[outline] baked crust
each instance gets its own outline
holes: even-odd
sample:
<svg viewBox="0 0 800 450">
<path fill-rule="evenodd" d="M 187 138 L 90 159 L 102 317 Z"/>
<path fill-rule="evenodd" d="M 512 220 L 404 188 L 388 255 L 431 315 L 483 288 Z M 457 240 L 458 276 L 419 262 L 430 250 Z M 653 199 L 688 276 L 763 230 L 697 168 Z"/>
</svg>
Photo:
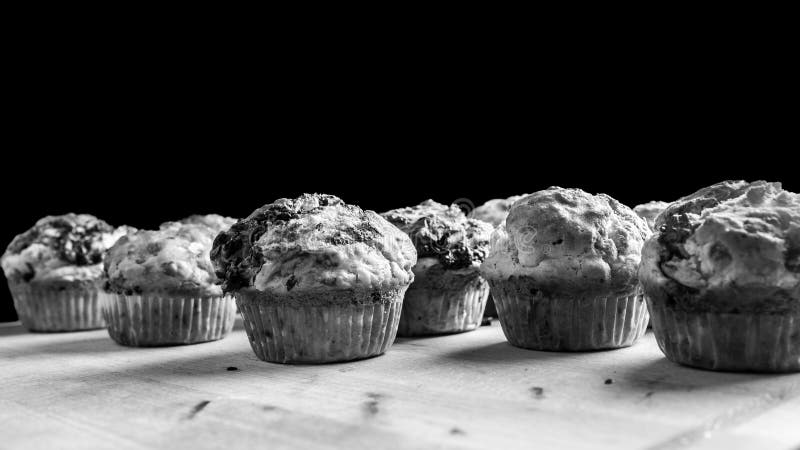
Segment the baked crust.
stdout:
<svg viewBox="0 0 800 450">
<path fill-rule="evenodd" d="M 106 250 L 114 244 L 119 237 L 136 229 L 125 226 L 116 228 L 92 215 L 68 213 L 64 215 L 48 216 L 41 219 L 30 229 L 14 238 L 7 248 L 0 261 L 7 279 L 17 282 L 50 281 L 68 281 L 95 280 L 102 277 L 102 264 Z"/>
<path fill-rule="evenodd" d="M 444 269 L 456 270 L 479 266 L 487 255 L 492 226 L 486 222 L 475 219 L 470 219 L 455 205 L 446 206 L 430 199 L 418 205 L 389 211 L 381 214 L 388 220 L 409 236 L 414 244 L 419 258 L 435 258 Z"/>
<path fill-rule="evenodd" d="M 469 213 L 469 217 L 490 223 L 495 227 L 497 226 L 505 220 L 512 205 L 518 200 L 526 196 L 527 194 L 512 196 L 505 199 L 493 199 L 476 208 Z"/>
<path fill-rule="evenodd" d="M 123 237 L 109 249 L 105 262 L 106 290 L 122 294 L 130 295 L 146 293 L 160 293 L 172 295 L 201 296 L 218 296 L 222 294 L 209 257 L 213 236 L 210 230 L 204 225 L 185 224 L 156 230 L 143 230 Z"/>
<path fill-rule="evenodd" d="M 658 215 L 665 210 L 669 203 L 661 201 L 653 201 L 638 205 L 633 208 L 634 212 L 646 221 L 651 230 L 655 230 L 655 221 Z"/>
<path fill-rule="evenodd" d="M 645 239 L 651 234 L 647 224 L 629 208 L 605 194 L 593 195 L 580 190 L 553 187 L 529 195 L 514 203 L 504 224 L 493 232 L 489 256 L 481 267 L 482 274 L 488 279 L 501 280 L 513 277 L 529 278 L 549 291 L 592 291 L 598 293 L 627 291 L 637 284 L 636 273 Z"/>
<path fill-rule="evenodd" d="M 322 194 L 305 194 L 295 199 L 279 199 L 258 209 L 216 237 L 211 254 L 216 271 L 226 292 L 250 288 L 280 294 L 318 290 L 361 288 L 394 288 L 410 284 L 413 280 L 412 266 L 416 263 L 417 255 L 409 237 L 373 211 L 365 211 L 334 196 Z"/>
<path fill-rule="evenodd" d="M 797 309 L 800 298 L 800 195 L 783 190 L 779 183 L 734 181 L 726 181 L 700 190 L 673 203 L 659 216 L 656 224 L 658 230 L 647 243 L 639 277 L 654 300 L 677 302 L 682 308 L 726 311 L 777 312 Z"/>
</svg>

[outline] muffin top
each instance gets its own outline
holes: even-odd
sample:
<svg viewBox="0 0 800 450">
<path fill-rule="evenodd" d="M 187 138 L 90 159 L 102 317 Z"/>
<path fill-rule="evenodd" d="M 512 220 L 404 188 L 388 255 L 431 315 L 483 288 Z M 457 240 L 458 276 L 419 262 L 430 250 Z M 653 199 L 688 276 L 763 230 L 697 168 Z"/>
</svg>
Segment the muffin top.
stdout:
<svg viewBox="0 0 800 450">
<path fill-rule="evenodd" d="M 800 299 L 800 195 L 783 190 L 780 183 L 733 181 L 726 181 L 700 190 L 669 205 L 656 221 L 657 232 L 647 244 L 640 275 L 644 284 L 673 282 L 696 293 L 725 290 L 741 293 L 752 289 L 789 292 L 796 299 Z"/>
<path fill-rule="evenodd" d="M 511 206 L 515 202 L 525 196 L 526 194 L 514 196 L 505 199 L 492 199 L 470 212 L 469 217 L 490 223 L 496 227 L 506 219 Z"/>
<path fill-rule="evenodd" d="M 338 197 L 322 194 L 305 194 L 295 199 L 279 199 L 256 210 L 249 216 L 218 235 L 214 242 L 211 258 L 225 291 L 253 288 L 257 290 L 279 293 L 356 288 L 394 288 L 410 284 L 413 280 L 412 268 L 418 257 L 409 237 L 374 212 L 346 204 Z"/>
<path fill-rule="evenodd" d="M 166 222 L 161 224 L 160 228 L 162 229 L 174 226 L 177 224 L 203 225 L 213 231 L 214 236 L 220 232 L 224 231 L 230 228 L 237 220 L 233 218 L 223 216 L 216 214 L 209 214 L 207 215 L 193 215 L 174 222 Z"/>
<path fill-rule="evenodd" d="M 651 230 L 654 230 L 656 217 L 670 204 L 662 201 L 652 201 L 650 202 L 638 205 L 633 208 L 634 212 L 646 221 Z"/>
<path fill-rule="evenodd" d="M 171 226 L 157 230 L 142 230 L 119 239 L 116 244 L 109 249 L 105 262 L 105 271 L 107 278 L 106 290 L 129 295 L 144 293 L 193 296 L 218 296 L 222 294 L 209 257 L 214 236 L 205 225 L 191 224 L 180 224 L 176 222 Z"/>
<path fill-rule="evenodd" d="M 91 215 L 70 213 L 64 215 L 48 216 L 41 219 L 31 228 L 13 239 L 0 260 L 4 273 L 9 280 L 28 282 L 37 281 L 89 281 L 101 279 L 102 274 L 102 264 L 106 250 L 114 244 L 118 238 L 136 229 L 125 226 L 115 228 L 107 223 Z"/>
<path fill-rule="evenodd" d="M 636 283 L 636 272 L 644 242 L 650 233 L 646 223 L 629 208 L 605 194 L 591 195 L 581 190 L 553 187 L 531 194 L 513 204 L 506 221 L 493 232 L 490 255 L 481 268 L 483 275 L 491 279 L 506 279 L 512 277 L 524 277 L 536 282 L 543 289 L 554 291 L 583 291 L 608 292 L 630 290 Z"/>
<path fill-rule="evenodd" d="M 492 226 L 486 222 L 475 219 L 470 219 L 455 205 L 446 206 L 430 199 L 418 205 L 389 211 L 382 214 L 390 222 L 409 235 L 416 248 L 419 259 L 429 258 L 425 263 L 429 266 L 434 258 L 445 270 L 455 270 L 471 268 L 476 270 L 487 255 Z"/>
</svg>

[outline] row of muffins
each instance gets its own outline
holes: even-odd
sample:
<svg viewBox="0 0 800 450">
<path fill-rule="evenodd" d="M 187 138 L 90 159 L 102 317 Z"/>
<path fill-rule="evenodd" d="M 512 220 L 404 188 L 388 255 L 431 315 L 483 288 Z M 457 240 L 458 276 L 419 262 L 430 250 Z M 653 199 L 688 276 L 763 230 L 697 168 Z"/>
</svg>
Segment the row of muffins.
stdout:
<svg viewBox="0 0 800 450">
<path fill-rule="evenodd" d="M 347 204 L 332 196 L 316 194 L 277 200 L 236 223 L 193 219 L 164 225 L 157 231 L 126 232 L 106 253 L 101 248 L 121 233 L 106 225 L 89 239 L 74 239 L 87 231 L 85 216 L 69 216 L 79 227 L 59 238 L 48 217 L 11 243 L 2 264 L 24 324 L 38 313 L 24 304 L 60 304 L 49 296 L 20 292 L 49 277 L 20 270 L 22 255 L 54 249 L 66 266 L 95 267 L 104 257 L 103 286 L 95 290 L 112 338 L 126 345 L 152 345 L 195 342 L 220 338 L 231 328 L 235 296 L 253 350 L 263 360 L 281 362 L 325 362 L 358 359 L 383 353 L 398 334 L 419 335 L 466 331 L 478 327 L 490 290 L 506 337 L 515 346 L 543 350 L 590 350 L 628 346 L 643 334 L 652 311 L 656 338 L 667 357 L 679 363 L 715 369 L 777 371 L 800 370 L 797 316 L 800 200 L 776 183 L 723 182 L 671 203 L 641 205 L 636 212 L 606 195 L 592 195 L 577 189 L 552 188 L 506 201 L 494 200 L 466 216 L 456 207 L 431 202 L 378 214 Z M 84 256 L 70 257 L 67 247 Z"/>
</svg>

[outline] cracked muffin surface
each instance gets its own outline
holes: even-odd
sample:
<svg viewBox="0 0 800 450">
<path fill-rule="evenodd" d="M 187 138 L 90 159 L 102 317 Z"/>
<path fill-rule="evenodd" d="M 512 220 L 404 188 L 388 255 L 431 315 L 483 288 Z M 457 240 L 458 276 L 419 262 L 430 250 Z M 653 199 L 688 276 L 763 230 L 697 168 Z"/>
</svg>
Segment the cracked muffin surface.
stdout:
<svg viewBox="0 0 800 450">
<path fill-rule="evenodd" d="M 396 209 L 383 213 L 384 217 L 409 236 L 417 251 L 420 264 L 429 267 L 439 263 L 445 270 L 476 270 L 486 257 L 492 226 L 484 221 L 469 218 L 455 205 L 446 206 L 430 199 L 417 205 L 410 207 Z"/>
<path fill-rule="evenodd" d="M 249 288 L 276 293 L 298 292 L 333 289 L 364 288 L 373 289 L 406 286 L 413 281 L 412 268 L 417 260 L 417 254 L 408 236 L 375 212 L 347 204 L 337 197 L 324 194 L 305 194 L 295 199 L 279 199 L 258 209 L 216 237 L 211 255 L 217 273 L 226 292 Z"/>
<path fill-rule="evenodd" d="M 116 228 L 92 215 L 68 213 L 64 215 L 48 216 L 41 219 L 30 229 L 14 238 L 7 248 L 1 259 L 3 270 L 8 280 L 25 282 L 46 281 L 90 281 L 100 279 L 103 273 L 102 264 L 106 251 L 122 236 L 136 229 L 124 225 Z"/>
<path fill-rule="evenodd" d="M 105 271 L 107 279 L 106 290 L 122 294 L 130 295 L 146 293 L 160 293 L 173 295 L 200 296 L 218 296 L 222 294 L 210 260 L 210 253 L 213 237 L 206 226 L 193 224 L 182 224 L 156 230 L 141 230 L 123 237 L 109 249 L 105 262 Z"/>
<path fill-rule="evenodd" d="M 606 292 L 626 290 L 637 283 L 636 274 L 643 244 L 650 234 L 647 224 L 628 207 L 604 194 L 592 195 L 581 190 L 553 187 L 531 194 L 514 203 L 505 222 L 493 231 L 489 255 L 481 268 L 482 275 L 490 279 L 500 280 L 512 277 L 526 278 L 557 290 L 587 290 Z"/>
<path fill-rule="evenodd" d="M 768 309 L 788 300 L 795 304 L 800 297 L 800 195 L 783 190 L 780 183 L 733 181 L 726 181 L 702 189 L 669 205 L 656 222 L 657 233 L 647 242 L 639 277 L 644 284 L 668 292 L 673 299 L 688 304 L 710 302 L 731 308 L 738 304 L 762 304 Z"/>
</svg>

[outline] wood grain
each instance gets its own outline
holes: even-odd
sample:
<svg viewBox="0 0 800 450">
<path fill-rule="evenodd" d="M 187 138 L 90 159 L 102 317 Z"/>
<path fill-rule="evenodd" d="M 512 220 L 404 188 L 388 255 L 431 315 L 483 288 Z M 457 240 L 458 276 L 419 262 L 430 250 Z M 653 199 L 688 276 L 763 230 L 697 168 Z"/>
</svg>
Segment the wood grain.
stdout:
<svg viewBox="0 0 800 450">
<path fill-rule="evenodd" d="M 317 366 L 287 366 L 261 362 L 253 355 L 241 326 L 222 341 L 191 346 L 159 348 L 124 348 L 112 342 L 105 331 L 32 335 L 17 325 L 0 326 L 0 421 L 2 428 L 1 448 L 215 448 L 223 445 L 280 448 L 649 448 L 656 449 L 713 448 L 797 448 L 800 442 L 800 375 L 756 375 L 702 371 L 674 365 L 665 359 L 650 334 L 630 349 L 589 353 L 549 353 L 517 349 L 507 344 L 497 324 L 464 334 L 420 339 L 399 339 L 386 355 L 358 362 Z"/>
</svg>

